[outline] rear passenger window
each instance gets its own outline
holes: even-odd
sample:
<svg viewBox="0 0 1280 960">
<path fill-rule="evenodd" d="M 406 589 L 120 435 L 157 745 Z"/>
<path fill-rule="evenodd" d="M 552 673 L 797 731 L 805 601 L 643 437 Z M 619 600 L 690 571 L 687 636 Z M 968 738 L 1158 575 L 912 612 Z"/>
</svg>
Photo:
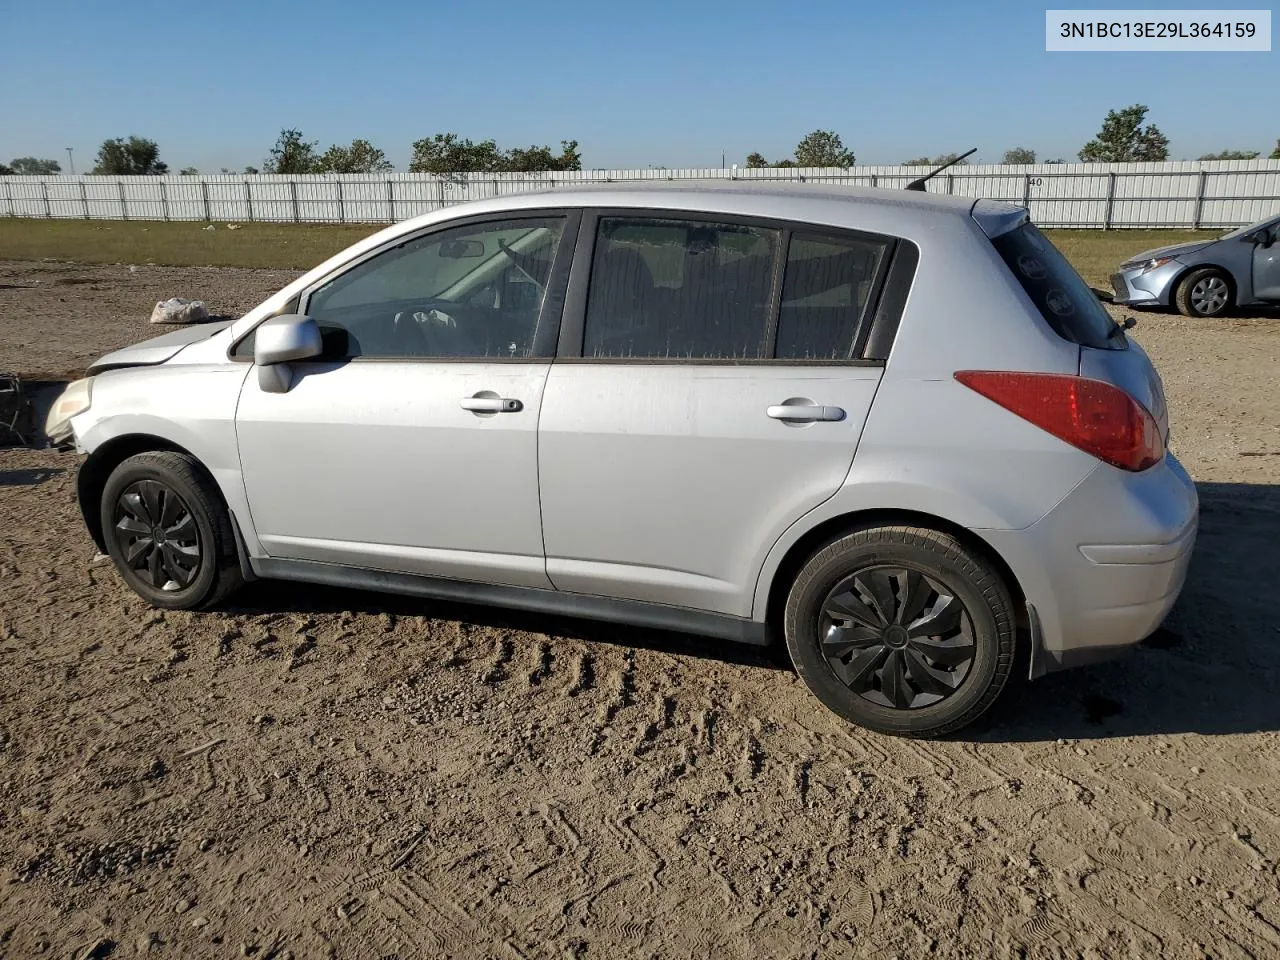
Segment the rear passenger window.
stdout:
<svg viewBox="0 0 1280 960">
<path fill-rule="evenodd" d="M 586 310 L 583 357 L 589 358 L 684 359 L 760 359 L 768 356 L 769 314 L 773 267 L 779 243 L 779 231 L 732 224 L 689 220 L 607 217 L 599 221 Z"/>
<path fill-rule="evenodd" d="M 888 248 L 886 241 L 824 237 L 795 233 L 790 240 L 783 285 L 776 354 L 777 359 L 818 360 L 852 360 L 855 336 Z"/>
</svg>

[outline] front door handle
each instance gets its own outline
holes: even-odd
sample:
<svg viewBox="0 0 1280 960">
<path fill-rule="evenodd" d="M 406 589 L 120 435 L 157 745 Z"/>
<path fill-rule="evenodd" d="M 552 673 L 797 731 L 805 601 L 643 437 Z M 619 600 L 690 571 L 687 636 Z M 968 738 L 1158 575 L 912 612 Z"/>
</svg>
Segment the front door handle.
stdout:
<svg viewBox="0 0 1280 960">
<path fill-rule="evenodd" d="M 765 413 L 771 418 L 791 422 L 835 422 L 845 420 L 846 413 L 842 408 L 835 406 L 827 406 L 790 402 L 782 404 L 769 406 Z"/>
<path fill-rule="evenodd" d="M 461 401 L 462 409 L 478 413 L 512 413 L 521 411 L 523 407 L 521 400 L 510 398 L 483 396 L 464 397 Z"/>
</svg>

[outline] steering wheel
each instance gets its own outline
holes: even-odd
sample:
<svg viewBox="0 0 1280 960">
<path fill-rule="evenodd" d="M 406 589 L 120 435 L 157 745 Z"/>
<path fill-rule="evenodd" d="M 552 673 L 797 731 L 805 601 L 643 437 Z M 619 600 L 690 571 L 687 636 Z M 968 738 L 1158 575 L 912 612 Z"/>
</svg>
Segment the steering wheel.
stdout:
<svg viewBox="0 0 1280 960">
<path fill-rule="evenodd" d="M 483 332 L 483 324 L 476 323 L 474 317 L 468 317 L 469 310 L 464 306 L 441 300 L 426 300 L 405 305 L 395 316 L 397 339 L 417 341 L 423 356 L 483 356 L 486 352 L 484 342 L 475 337 L 477 330 Z"/>
</svg>

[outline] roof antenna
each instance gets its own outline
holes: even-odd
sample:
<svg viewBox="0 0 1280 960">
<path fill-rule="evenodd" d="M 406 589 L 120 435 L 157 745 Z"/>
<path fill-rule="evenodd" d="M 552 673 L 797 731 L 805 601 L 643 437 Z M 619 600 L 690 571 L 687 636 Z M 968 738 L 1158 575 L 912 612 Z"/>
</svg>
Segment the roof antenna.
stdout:
<svg viewBox="0 0 1280 960">
<path fill-rule="evenodd" d="M 958 163 L 966 158 L 970 155 L 976 152 L 977 148 L 975 147 L 943 164 L 931 172 L 923 176 L 912 181 L 906 186 L 905 190 L 926 192 L 926 182 L 947 168 Z"/>
</svg>

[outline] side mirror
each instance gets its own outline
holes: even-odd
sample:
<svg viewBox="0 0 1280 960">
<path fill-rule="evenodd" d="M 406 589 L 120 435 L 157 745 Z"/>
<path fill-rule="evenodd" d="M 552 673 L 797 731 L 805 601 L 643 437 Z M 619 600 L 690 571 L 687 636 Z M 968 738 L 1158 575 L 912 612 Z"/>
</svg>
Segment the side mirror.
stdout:
<svg viewBox="0 0 1280 960">
<path fill-rule="evenodd" d="M 312 318 L 296 314 L 287 314 L 268 319 L 256 328 L 254 344 L 254 359 L 258 369 L 259 386 L 265 392 L 286 393 L 292 384 L 292 372 L 288 363 L 320 356 L 322 352 L 322 340 L 318 326 Z"/>
</svg>

